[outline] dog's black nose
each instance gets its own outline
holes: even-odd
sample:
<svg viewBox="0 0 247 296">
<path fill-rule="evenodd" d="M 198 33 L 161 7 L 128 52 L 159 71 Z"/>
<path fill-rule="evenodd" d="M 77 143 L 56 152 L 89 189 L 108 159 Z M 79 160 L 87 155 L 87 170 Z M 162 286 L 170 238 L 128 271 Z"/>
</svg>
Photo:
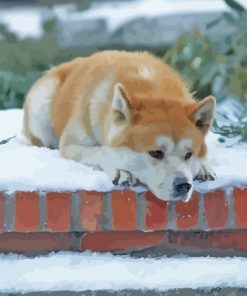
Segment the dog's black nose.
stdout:
<svg viewBox="0 0 247 296">
<path fill-rule="evenodd" d="M 182 195 L 188 193 L 192 186 L 191 184 L 187 183 L 181 183 L 176 185 L 175 186 L 175 194 L 178 195 Z"/>
</svg>

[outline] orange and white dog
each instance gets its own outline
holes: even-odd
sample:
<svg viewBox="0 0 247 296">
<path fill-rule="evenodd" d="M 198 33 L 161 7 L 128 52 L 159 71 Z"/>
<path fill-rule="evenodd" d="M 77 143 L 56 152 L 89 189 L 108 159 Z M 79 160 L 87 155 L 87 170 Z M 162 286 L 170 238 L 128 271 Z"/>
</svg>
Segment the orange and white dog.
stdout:
<svg viewBox="0 0 247 296">
<path fill-rule="evenodd" d="M 24 133 L 33 145 L 59 148 L 62 156 L 103 170 L 111 177 L 114 183 L 135 185 L 138 180 L 147 186 L 159 198 L 163 200 L 190 199 L 193 188 L 193 179 L 208 180 L 214 179 L 214 173 L 206 160 L 206 151 L 205 136 L 211 126 L 215 112 L 215 97 L 209 96 L 198 103 L 194 100 L 182 78 L 172 69 L 157 58 L 146 52 L 103 51 L 84 58 L 79 58 L 55 67 L 35 83 L 27 95 L 24 106 L 25 113 L 24 120 Z"/>
</svg>

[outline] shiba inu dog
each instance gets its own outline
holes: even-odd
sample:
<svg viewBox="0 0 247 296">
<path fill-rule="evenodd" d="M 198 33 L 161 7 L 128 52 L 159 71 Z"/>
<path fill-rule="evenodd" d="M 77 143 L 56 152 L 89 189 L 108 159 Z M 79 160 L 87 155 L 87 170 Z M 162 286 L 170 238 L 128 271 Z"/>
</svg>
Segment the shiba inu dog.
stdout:
<svg viewBox="0 0 247 296">
<path fill-rule="evenodd" d="M 205 142 L 205 136 L 211 126 L 215 112 L 215 100 L 214 96 L 209 96 L 199 102 L 195 101 L 182 78 L 172 69 L 157 58 L 146 52 L 103 51 L 84 58 L 79 58 L 53 68 L 34 84 L 27 95 L 24 106 L 24 133 L 33 145 L 59 148 L 62 156 L 103 170 L 110 176 L 114 184 L 126 184 L 135 185 L 139 181 L 147 186 L 158 198 L 165 200 L 190 199 L 193 188 L 193 179 L 206 180 L 214 180 L 214 173 L 206 160 L 207 149 Z"/>
</svg>

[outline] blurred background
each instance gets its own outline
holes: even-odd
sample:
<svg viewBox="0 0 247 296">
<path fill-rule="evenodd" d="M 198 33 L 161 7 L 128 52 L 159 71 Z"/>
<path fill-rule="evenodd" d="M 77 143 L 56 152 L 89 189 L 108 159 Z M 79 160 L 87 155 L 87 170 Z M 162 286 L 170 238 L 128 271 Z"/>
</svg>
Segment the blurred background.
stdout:
<svg viewBox="0 0 247 296">
<path fill-rule="evenodd" d="M 181 73 L 187 81 L 197 99 L 201 99 L 205 96 L 212 94 L 217 98 L 218 108 L 216 120 L 213 127 L 214 131 L 222 135 L 221 142 L 230 137 L 240 141 L 247 141 L 247 0 L 96 0 L 69 1 L 63 0 L 38 0 L 34 1 L 14 0 L 0 1 L 0 109 L 21 108 L 26 92 L 33 82 L 41 76 L 43 72 L 53 66 L 78 56 L 84 56 L 102 49 L 147 50 L 154 53 Z"/>
</svg>

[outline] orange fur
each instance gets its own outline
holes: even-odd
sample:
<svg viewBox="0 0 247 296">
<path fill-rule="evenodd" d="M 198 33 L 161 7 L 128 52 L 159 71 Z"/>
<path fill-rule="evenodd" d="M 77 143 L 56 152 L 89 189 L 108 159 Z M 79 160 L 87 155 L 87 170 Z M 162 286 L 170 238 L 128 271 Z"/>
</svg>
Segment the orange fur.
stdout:
<svg viewBox="0 0 247 296">
<path fill-rule="evenodd" d="M 160 135 L 165 135 L 173 139 L 175 143 L 184 138 L 191 139 L 193 152 L 199 157 L 204 157 L 206 153 L 206 147 L 204 141 L 204 137 L 212 121 L 202 126 L 196 126 L 194 112 L 204 103 L 198 103 L 194 100 L 182 78 L 172 69 L 161 60 L 146 52 L 103 51 L 86 58 L 78 58 L 70 62 L 61 65 L 48 72 L 45 76 L 35 83 L 28 95 L 25 104 L 25 133 L 34 145 L 43 141 L 36 135 L 32 134 L 28 121 L 29 115 L 27 111 L 32 91 L 45 81 L 52 79 L 59 82 L 55 93 L 52 97 L 49 111 L 51 125 L 58 143 L 71 118 L 75 118 L 80 128 L 85 130 L 86 134 L 93 141 L 96 137 L 92 129 L 89 106 L 96 86 L 105 79 L 109 79 L 109 84 L 102 95 L 105 101 L 99 104 L 97 114 L 103 140 L 101 144 L 105 144 L 111 147 L 127 147 L 135 151 L 140 152 L 159 149 L 155 141 Z M 109 130 L 116 115 L 111 115 L 109 111 L 113 95 L 113 85 L 118 82 L 124 87 L 123 92 L 130 110 L 131 116 L 129 124 L 125 127 L 124 132 L 117 135 L 109 142 L 106 135 Z"/>
</svg>

